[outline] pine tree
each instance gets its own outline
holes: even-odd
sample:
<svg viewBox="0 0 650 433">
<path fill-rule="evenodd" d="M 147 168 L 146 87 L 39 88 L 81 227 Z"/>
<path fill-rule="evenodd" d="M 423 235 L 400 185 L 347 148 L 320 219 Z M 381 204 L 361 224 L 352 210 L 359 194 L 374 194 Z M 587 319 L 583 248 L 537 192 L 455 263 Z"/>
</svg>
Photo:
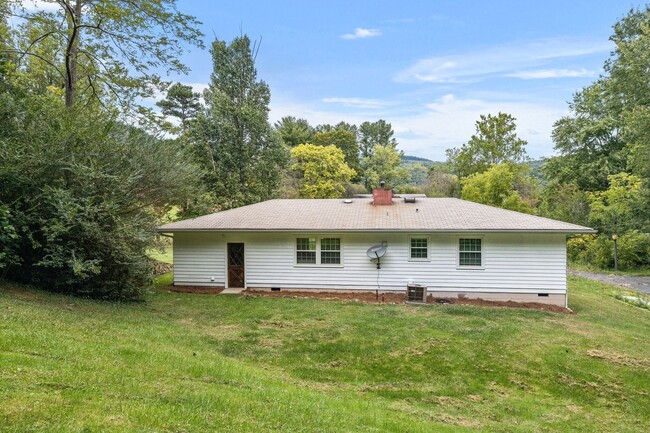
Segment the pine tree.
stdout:
<svg viewBox="0 0 650 433">
<path fill-rule="evenodd" d="M 265 82 L 257 80 L 257 72 L 255 67 L 256 45 L 251 46 L 251 40 L 245 35 L 235 39 L 229 45 L 216 39 L 212 44 L 213 68 L 210 85 L 205 94 L 206 109 L 198 118 L 191 132 L 197 153 L 206 166 L 209 173 L 206 178 L 209 187 L 215 194 L 217 204 L 222 210 L 270 199 L 276 195 L 280 186 L 282 169 L 288 165 L 288 152 L 277 132 L 273 131 L 268 120 L 270 90 Z"/>
</svg>

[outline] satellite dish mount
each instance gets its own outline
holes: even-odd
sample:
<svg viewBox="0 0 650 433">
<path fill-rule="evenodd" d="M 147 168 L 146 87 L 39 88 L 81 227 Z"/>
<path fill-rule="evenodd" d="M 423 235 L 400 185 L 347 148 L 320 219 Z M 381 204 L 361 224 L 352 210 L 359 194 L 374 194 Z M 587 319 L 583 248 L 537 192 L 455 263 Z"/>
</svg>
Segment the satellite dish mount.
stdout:
<svg viewBox="0 0 650 433">
<path fill-rule="evenodd" d="M 375 245 L 367 249 L 367 256 L 372 260 L 377 260 L 376 265 L 378 270 L 381 269 L 381 265 L 380 260 L 385 254 L 387 250 L 387 243 L 388 242 L 384 241 L 380 244 Z"/>
</svg>

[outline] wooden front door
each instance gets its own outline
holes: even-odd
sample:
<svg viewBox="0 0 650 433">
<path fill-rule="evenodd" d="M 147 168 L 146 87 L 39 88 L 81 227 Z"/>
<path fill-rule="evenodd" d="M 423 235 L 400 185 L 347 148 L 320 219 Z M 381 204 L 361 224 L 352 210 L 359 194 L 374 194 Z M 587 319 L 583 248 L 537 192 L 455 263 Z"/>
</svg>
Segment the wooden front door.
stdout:
<svg viewBox="0 0 650 433">
<path fill-rule="evenodd" d="M 245 266 L 244 243 L 227 243 L 228 255 L 228 287 L 233 288 L 241 288 L 245 287 Z"/>
</svg>

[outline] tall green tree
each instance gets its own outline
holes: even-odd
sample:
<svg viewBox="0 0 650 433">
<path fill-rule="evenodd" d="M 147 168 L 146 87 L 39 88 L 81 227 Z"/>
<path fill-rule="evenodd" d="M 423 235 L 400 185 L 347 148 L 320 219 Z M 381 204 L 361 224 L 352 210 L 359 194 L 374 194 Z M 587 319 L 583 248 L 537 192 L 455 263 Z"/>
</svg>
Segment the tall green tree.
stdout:
<svg viewBox="0 0 650 433">
<path fill-rule="evenodd" d="M 611 39 L 616 45 L 615 57 L 610 59 L 605 65 L 610 74 L 610 81 L 611 93 L 616 96 L 615 100 L 621 108 L 622 126 L 622 137 L 626 144 L 625 150 L 627 155 L 627 172 L 634 174 L 642 178 L 643 187 L 641 193 L 645 198 L 641 204 L 641 211 L 646 215 L 650 215 L 650 57 L 650 5 L 638 10 L 632 10 L 614 26 L 614 33 Z"/>
<path fill-rule="evenodd" d="M 2 205 L 0 208 L 0 280 L 3 280 L 6 276 L 7 272 L 13 267 L 21 263 L 21 259 L 18 253 L 18 247 L 20 240 L 19 235 L 12 217 L 12 213 L 8 205 Z"/>
<path fill-rule="evenodd" d="M 375 122 L 364 122 L 358 127 L 359 142 L 359 146 L 361 154 L 361 158 L 365 158 L 371 155 L 373 148 L 377 145 L 389 146 L 395 148 L 396 148 L 398 143 L 394 137 L 394 132 L 391 124 L 382 119 Z"/>
<path fill-rule="evenodd" d="M 556 206 L 569 197 L 570 202 L 561 206 L 569 209 L 584 208 L 584 195 L 588 196 L 590 210 L 587 223 L 600 231 L 601 235 L 590 241 L 579 239 L 569 244 L 574 256 L 582 257 L 583 261 L 601 266 L 610 266 L 613 262 L 610 234 L 619 234 L 619 257 L 630 266 L 645 266 L 647 255 L 647 235 L 642 233 L 650 228 L 650 114 L 650 6 L 633 9 L 616 23 L 610 40 L 616 45 L 604 67 L 605 73 L 595 82 L 576 93 L 570 106 L 570 114 L 556 122 L 553 133 L 556 150 L 560 155 L 550 159 L 544 165 L 545 178 L 549 181 L 548 201 Z M 558 184 L 575 184 L 579 190 L 553 191 Z M 542 211 L 546 212 L 548 206 L 543 202 Z M 629 260 L 633 256 L 639 259 Z"/>
<path fill-rule="evenodd" d="M 411 164 L 404 167 L 407 171 L 408 175 L 407 184 L 414 186 L 418 186 L 424 184 L 426 181 L 429 173 L 429 169 L 423 164 L 419 163 Z"/>
<path fill-rule="evenodd" d="M 447 149 L 447 162 L 462 179 L 474 173 L 481 173 L 487 171 L 492 164 L 512 163 L 517 164 L 526 162 L 528 158 L 525 149 L 527 142 L 518 137 L 516 130 L 515 118 L 509 114 L 499 112 L 496 116 L 489 115 L 480 115 L 480 119 L 476 123 L 476 133 L 471 136 L 470 140 L 459 148 Z"/>
<path fill-rule="evenodd" d="M 0 85 L 6 81 L 6 76 L 10 67 L 10 64 L 12 57 L 10 50 L 13 45 L 13 36 L 7 21 L 8 17 L 5 11 L 6 9 L 6 0 L 0 0 Z"/>
<path fill-rule="evenodd" d="M 314 133 L 330 132 L 336 129 L 335 128 L 333 125 L 329 124 L 319 124 L 314 127 Z"/>
<path fill-rule="evenodd" d="M 334 127 L 335 130 L 352 132 L 350 133 L 354 134 L 355 138 L 356 139 L 358 132 L 358 128 L 355 124 L 351 124 L 347 122 L 343 121 L 338 122 Z"/>
<path fill-rule="evenodd" d="M 640 9 L 632 9 L 613 26 L 613 35 L 609 38 L 616 46 L 610 57 L 605 63 L 604 68 L 609 75 L 607 81 L 610 88 L 610 103 L 623 111 L 627 111 L 634 107 L 648 107 L 650 103 L 650 84 L 647 79 L 650 74 L 648 67 L 650 60 L 650 34 L 649 30 L 650 22 L 650 6 L 646 6 Z"/>
<path fill-rule="evenodd" d="M 474 173 L 463 180 L 462 185 L 462 199 L 516 211 L 528 213 L 534 213 L 534 186 L 531 178 L 527 176 L 528 166 L 504 163 L 492 165 L 487 171 Z"/>
<path fill-rule="evenodd" d="M 590 194 L 591 206 L 590 223 L 606 234 L 620 234 L 643 227 L 648 223 L 649 217 L 645 212 L 643 204 L 644 198 L 642 181 L 639 177 L 625 173 L 608 176 L 610 184 L 607 190 Z"/>
<path fill-rule="evenodd" d="M 562 183 L 559 181 L 554 181 L 546 186 L 541 194 L 540 213 L 542 216 L 579 225 L 587 226 L 589 223 L 590 203 L 589 194 L 583 190 L 575 183 Z"/>
<path fill-rule="evenodd" d="M 107 299 L 142 299 L 151 283 L 151 261 L 145 253 L 155 244 L 157 237 L 153 229 L 159 223 L 159 214 L 201 193 L 196 181 L 201 173 L 185 152 L 174 143 L 159 140 L 141 129 L 125 124 L 114 98 L 94 93 L 132 87 L 123 78 L 138 80 L 138 71 L 90 76 L 94 65 L 85 55 L 110 52 L 92 34 L 101 30 L 87 28 L 104 16 L 103 25 L 121 13 L 118 3 L 125 7 L 127 2 L 95 1 L 70 2 L 52 1 L 54 7 L 75 6 L 61 13 L 16 9 L 21 2 L 0 0 L 3 16 L 22 14 L 25 19 L 12 19 L 14 30 L 0 26 L 0 32 L 7 30 L 9 37 L 0 41 L 2 70 L 0 77 L 0 258 L 0 272 L 10 279 L 36 285 L 48 290 Z M 118 28 L 128 28 L 129 22 L 144 28 L 154 24 L 140 8 L 152 2 L 145 1 L 132 4 L 131 16 Z M 66 14 L 74 12 L 76 5 L 81 5 L 81 22 L 66 21 Z M 76 80 L 65 75 L 72 71 L 74 49 L 77 55 Z M 148 13 L 152 13 L 169 2 L 155 1 Z M 76 26 L 79 33 L 71 40 L 67 31 Z M 99 60 L 116 66 L 108 56 Z"/>
<path fill-rule="evenodd" d="M 324 146 L 309 144 L 301 144 L 291 149 L 291 155 L 294 162 L 292 169 L 298 173 L 299 190 L 300 196 L 304 198 L 339 198 L 343 196 L 346 184 L 357 174 L 345 163 L 344 154 L 338 147 L 332 145 Z"/>
<path fill-rule="evenodd" d="M 341 128 L 343 129 L 336 129 L 326 132 L 319 132 L 313 135 L 312 144 L 323 146 L 333 145 L 340 149 L 345 154 L 345 161 L 347 165 L 358 173 L 360 165 L 359 158 L 359 150 L 355 134 L 349 130 Z"/>
<path fill-rule="evenodd" d="M 271 127 L 268 120 L 270 93 L 269 87 L 264 81 L 258 80 L 255 66 L 256 46 L 251 47 L 251 40 L 246 35 L 234 39 L 230 44 L 216 39 L 212 44 L 213 70 L 209 87 L 205 93 L 205 110 L 198 117 L 191 130 L 194 151 L 206 169 L 205 182 L 215 194 L 217 204 L 222 210 L 262 201 L 276 196 L 281 182 L 282 171 L 288 164 L 289 153 L 281 138 Z"/>
<path fill-rule="evenodd" d="M 65 92 L 66 107 L 73 107 L 78 97 L 99 99 L 116 98 L 127 107 L 138 98 L 152 96 L 154 89 L 160 82 L 160 78 L 154 71 L 164 68 L 169 72 L 184 73 L 187 69 L 178 59 L 186 44 L 202 46 L 201 33 L 197 28 L 199 22 L 193 17 L 177 11 L 176 0 L 43 0 L 52 7 L 45 9 L 26 8 L 31 2 L 27 0 L 8 0 L 0 5 L 3 14 L 16 17 L 20 27 L 19 33 L 29 38 L 13 45 L 12 51 L 23 57 L 29 57 L 44 63 L 61 78 Z M 61 48 L 56 57 L 43 56 L 40 51 L 43 45 L 54 43 Z"/>
<path fill-rule="evenodd" d="M 179 83 L 174 83 L 167 91 L 166 98 L 155 104 L 160 107 L 163 115 L 176 118 L 180 123 L 180 127 L 169 127 L 172 132 L 185 134 L 187 132 L 191 123 L 195 120 L 202 107 L 199 99 L 200 93 L 194 91 L 190 85 L 186 85 Z"/>
<path fill-rule="evenodd" d="M 426 181 L 421 186 L 421 190 L 429 197 L 454 197 L 459 198 L 461 193 L 461 185 L 457 175 L 453 174 L 451 169 L 444 163 L 433 164 L 429 170 Z"/>
<path fill-rule="evenodd" d="M 362 161 L 364 169 L 363 174 L 363 180 L 367 190 L 378 187 L 383 180 L 390 187 L 399 187 L 404 185 L 407 181 L 409 177 L 409 173 L 407 169 L 401 165 L 401 153 L 391 146 L 387 145 L 375 145 L 373 153 Z"/>
<path fill-rule="evenodd" d="M 563 117 L 555 123 L 552 136 L 559 156 L 548 159 L 545 163 L 543 170 L 546 178 L 564 183 L 576 183 L 581 189 L 593 191 L 606 188 L 608 176 L 624 170 L 626 166 L 626 157 L 625 144 L 621 137 L 621 130 L 620 116 L 610 109 L 608 100 L 609 86 L 608 79 L 602 79 L 576 93 L 570 106 L 571 115 Z"/>
<path fill-rule="evenodd" d="M 281 136 L 286 145 L 292 148 L 300 144 L 309 143 L 312 141 L 314 133 L 313 129 L 306 119 L 298 118 L 298 119 L 292 116 L 284 116 L 281 120 L 276 122 L 274 126 Z"/>
<path fill-rule="evenodd" d="M 650 128 L 647 127 L 650 125 L 650 111 L 643 107 L 639 107 L 626 114 L 626 136 L 631 140 L 626 144 L 627 160 L 627 171 L 639 176 L 645 180 L 646 186 L 650 186 Z"/>
<path fill-rule="evenodd" d="M 356 136 L 358 131 L 358 129 L 356 125 L 348 123 L 343 120 L 335 125 L 327 124 L 322 124 L 318 125 L 314 128 L 314 132 L 316 133 L 331 132 L 337 130 L 347 131 L 350 132 Z"/>
<path fill-rule="evenodd" d="M 613 35 L 609 38 L 615 43 L 615 49 L 604 65 L 605 74 L 594 83 L 577 92 L 570 106 L 571 113 L 555 124 L 553 136 L 560 157 L 550 160 L 545 169 L 546 178 L 576 183 L 583 189 L 590 191 L 602 191 L 608 189 L 609 177 L 624 171 L 645 177 L 647 185 L 650 180 L 650 170 L 645 169 L 650 161 L 650 93 L 650 30 L 650 6 L 639 9 L 633 9 L 615 24 Z"/>
</svg>

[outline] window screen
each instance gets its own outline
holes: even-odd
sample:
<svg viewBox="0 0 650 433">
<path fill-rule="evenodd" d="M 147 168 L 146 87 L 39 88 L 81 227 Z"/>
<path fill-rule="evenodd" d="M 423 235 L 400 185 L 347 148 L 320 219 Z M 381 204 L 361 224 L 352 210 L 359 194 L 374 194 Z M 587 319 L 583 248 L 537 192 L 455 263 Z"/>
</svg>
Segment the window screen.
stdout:
<svg viewBox="0 0 650 433">
<path fill-rule="evenodd" d="M 316 238 L 297 238 L 296 243 L 296 262 L 299 264 L 316 264 Z"/>
<path fill-rule="evenodd" d="M 410 241 L 410 258 L 415 259 L 428 258 L 428 238 L 412 238 Z"/>
<path fill-rule="evenodd" d="M 481 239 L 459 239 L 459 266 L 482 266 L 482 250 Z"/>
<path fill-rule="evenodd" d="M 321 264 L 341 264 L 341 247 L 340 238 L 321 238 Z"/>
</svg>

